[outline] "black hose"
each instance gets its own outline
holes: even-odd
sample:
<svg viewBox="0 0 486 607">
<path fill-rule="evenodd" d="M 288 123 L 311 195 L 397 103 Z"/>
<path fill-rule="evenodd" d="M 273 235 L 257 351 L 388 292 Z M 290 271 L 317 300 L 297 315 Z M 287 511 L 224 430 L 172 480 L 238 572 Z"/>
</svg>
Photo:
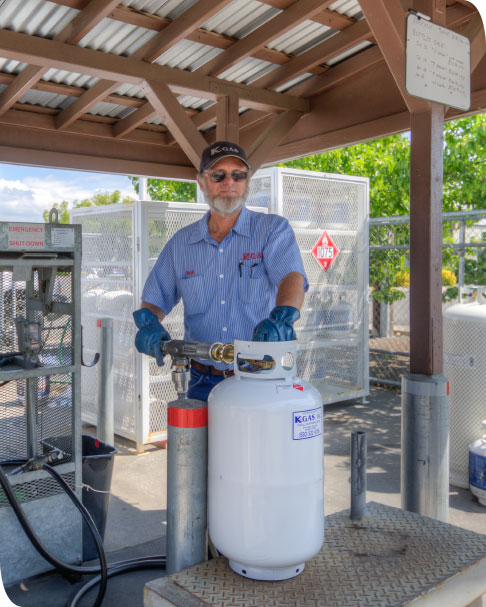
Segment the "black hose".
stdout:
<svg viewBox="0 0 486 607">
<path fill-rule="evenodd" d="M 54 477 L 69 496 L 71 500 L 81 513 L 91 532 L 95 541 L 100 560 L 100 566 L 92 567 L 82 567 L 64 563 L 51 554 L 43 545 L 32 528 L 17 500 L 1 464 L 12 463 L 24 464 L 26 460 L 17 460 L 13 462 L 0 462 L 0 482 L 9 502 L 25 532 L 36 549 L 44 558 L 63 573 L 88 574 L 98 574 L 83 586 L 74 597 L 67 607 L 76 607 L 83 595 L 100 582 L 98 593 L 93 607 L 99 607 L 104 597 L 108 578 L 130 571 L 147 568 L 166 568 L 166 555 L 156 555 L 116 562 L 107 565 L 100 535 L 90 514 L 64 479 L 49 464 L 42 464 L 42 468 Z"/>
<path fill-rule="evenodd" d="M 165 555 L 160 555 L 158 556 L 144 557 L 140 559 L 136 559 L 124 561 L 117 563 L 113 563 L 108 566 L 108 572 L 107 577 L 110 578 L 126 572 L 148 568 L 166 568 L 166 559 Z M 92 579 L 83 586 L 80 589 L 67 606 L 68 607 L 77 607 L 81 598 L 98 583 L 100 582 L 101 576 L 99 575 Z"/>
<path fill-rule="evenodd" d="M 65 574 L 92 574 L 101 573 L 101 582 L 98 594 L 92 607 L 100 607 L 106 589 L 107 579 L 107 571 L 106 556 L 104 552 L 100 535 L 89 513 L 66 482 L 52 467 L 47 464 L 42 464 L 42 468 L 44 469 L 56 479 L 81 513 L 89 528 L 93 536 L 100 559 L 100 566 L 94 567 L 85 567 L 73 565 L 60 560 L 51 553 L 48 550 L 41 542 L 36 533 L 31 526 L 20 505 L 17 500 L 3 469 L 0 465 L 0 482 L 9 502 L 17 517 L 25 533 L 39 554 L 60 571 Z"/>
</svg>

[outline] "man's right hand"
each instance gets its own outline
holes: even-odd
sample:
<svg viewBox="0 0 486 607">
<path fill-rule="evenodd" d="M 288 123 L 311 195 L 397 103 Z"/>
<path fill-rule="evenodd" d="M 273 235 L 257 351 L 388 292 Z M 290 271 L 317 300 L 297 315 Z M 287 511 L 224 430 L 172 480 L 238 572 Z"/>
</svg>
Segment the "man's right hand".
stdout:
<svg viewBox="0 0 486 607">
<path fill-rule="evenodd" d="M 169 341 L 171 338 L 169 334 L 152 311 L 147 308 L 141 308 L 133 313 L 133 317 L 138 330 L 135 339 L 135 345 L 137 350 L 142 353 L 152 356 L 156 359 L 158 365 L 162 367 L 164 356 L 161 347 L 163 341 Z"/>
</svg>

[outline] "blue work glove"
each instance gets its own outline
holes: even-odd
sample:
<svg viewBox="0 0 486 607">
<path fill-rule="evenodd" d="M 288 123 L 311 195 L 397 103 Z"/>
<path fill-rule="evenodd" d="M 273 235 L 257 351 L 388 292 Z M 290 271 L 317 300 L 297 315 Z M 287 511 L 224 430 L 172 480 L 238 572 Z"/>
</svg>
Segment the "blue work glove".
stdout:
<svg viewBox="0 0 486 607">
<path fill-rule="evenodd" d="M 143 308 L 133 312 L 133 317 L 138 330 L 135 339 L 135 344 L 136 348 L 140 353 L 144 353 L 155 358 L 159 366 L 163 365 L 164 354 L 161 348 L 161 343 L 171 339 L 169 334 L 152 311 L 147 308 Z"/>
<path fill-rule="evenodd" d="M 300 318 L 300 313 L 295 307 L 289 306 L 276 306 L 271 312 L 269 317 L 260 322 L 255 328 L 253 334 L 252 341 L 288 341 L 296 339 L 295 331 L 293 327 L 293 323 Z"/>
</svg>

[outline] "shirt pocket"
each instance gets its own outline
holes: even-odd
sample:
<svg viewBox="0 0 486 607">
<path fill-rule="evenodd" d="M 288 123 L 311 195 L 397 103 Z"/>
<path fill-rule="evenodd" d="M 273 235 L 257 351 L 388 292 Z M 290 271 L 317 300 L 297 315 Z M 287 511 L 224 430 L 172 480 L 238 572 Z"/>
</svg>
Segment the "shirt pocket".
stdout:
<svg viewBox="0 0 486 607">
<path fill-rule="evenodd" d="M 246 303 L 251 303 L 260 302 L 268 297 L 269 290 L 269 286 L 263 263 L 259 263 L 245 268 L 240 279 L 240 295 L 242 300 Z"/>
<path fill-rule="evenodd" d="M 208 306 L 208 302 L 207 285 L 204 276 L 196 275 L 180 280 L 179 286 L 184 308 L 186 314 L 190 316 L 201 314 L 207 310 Z"/>
</svg>

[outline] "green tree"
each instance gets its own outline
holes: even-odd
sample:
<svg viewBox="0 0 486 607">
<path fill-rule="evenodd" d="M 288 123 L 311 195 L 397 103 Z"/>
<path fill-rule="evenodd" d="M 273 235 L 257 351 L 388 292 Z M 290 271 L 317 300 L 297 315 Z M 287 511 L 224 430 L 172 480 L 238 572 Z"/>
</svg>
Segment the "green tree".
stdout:
<svg viewBox="0 0 486 607">
<path fill-rule="evenodd" d="M 89 198 L 83 199 L 80 201 L 74 200 L 71 206 L 73 209 L 82 207 L 101 206 L 118 203 L 126 203 L 133 202 L 134 198 L 128 196 L 122 197 L 119 190 L 115 190 L 112 192 L 104 192 L 95 194 Z M 54 203 L 53 207 L 57 209 L 59 213 L 59 223 L 70 223 L 69 201 L 64 201 L 61 203 Z M 44 221 L 48 222 L 50 209 L 44 211 L 43 214 Z"/>
<path fill-rule="evenodd" d="M 169 180 L 155 179 L 147 179 L 147 189 L 151 199 L 155 200 L 179 202 L 196 202 L 196 184 L 192 182 L 186 182 Z M 139 193 L 139 177 L 129 177 L 137 193 Z"/>
</svg>

